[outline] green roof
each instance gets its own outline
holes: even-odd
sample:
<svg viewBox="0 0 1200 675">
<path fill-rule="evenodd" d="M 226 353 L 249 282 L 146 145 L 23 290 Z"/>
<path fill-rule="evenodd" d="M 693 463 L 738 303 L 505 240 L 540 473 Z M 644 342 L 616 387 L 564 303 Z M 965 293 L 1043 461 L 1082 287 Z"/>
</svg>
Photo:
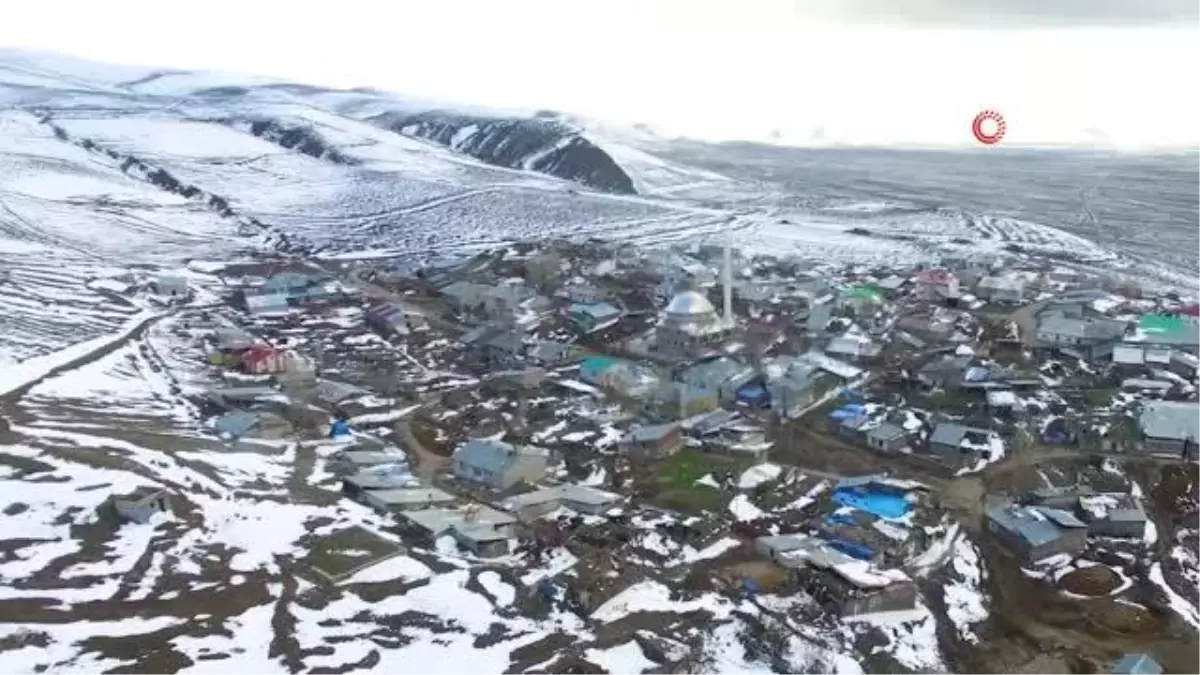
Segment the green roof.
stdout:
<svg viewBox="0 0 1200 675">
<path fill-rule="evenodd" d="M 1139 326 L 1142 331 L 1150 333 L 1177 333 L 1186 330 L 1185 322 L 1178 316 L 1159 314 L 1147 314 L 1140 317 Z"/>
<path fill-rule="evenodd" d="M 860 284 L 847 287 L 839 293 L 839 297 L 844 299 L 867 300 L 878 300 L 881 296 L 879 289 L 871 285 Z"/>
</svg>

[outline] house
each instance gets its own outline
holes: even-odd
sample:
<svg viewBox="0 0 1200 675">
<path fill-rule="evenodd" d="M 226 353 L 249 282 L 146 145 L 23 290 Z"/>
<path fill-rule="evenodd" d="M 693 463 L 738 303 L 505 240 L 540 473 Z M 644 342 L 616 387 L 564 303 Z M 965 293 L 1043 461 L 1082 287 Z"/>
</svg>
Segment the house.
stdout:
<svg viewBox="0 0 1200 675">
<path fill-rule="evenodd" d="M 480 353 L 485 362 L 494 367 L 503 368 L 517 367 L 523 360 L 525 347 L 523 335 L 515 331 L 501 331 L 490 336 L 480 342 Z"/>
<path fill-rule="evenodd" d="M 518 448 L 508 443 L 491 439 L 472 439 L 457 448 L 453 456 L 454 475 L 460 480 L 477 483 L 498 491 L 504 491 L 521 482 L 535 483 L 545 475 L 549 462 L 549 454 L 545 449 L 530 447 Z"/>
<path fill-rule="evenodd" d="M 927 386 L 948 389 L 953 389 L 962 385 L 966 380 L 966 374 L 974 358 L 970 356 L 943 356 L 924 365 L 917 371 L 916 376 L 919 381 Z"/>
<path fill-rule="evenodd" d="M 580 379 L 587 383 L 600 386 L 603 384 L 603 375 L 614 366 L 618 363 L 616 360 L 602 357 L 590 357 L 583 360 L 580 365 Z"/>
<path fill-rule="evenodd" d="M 857 284 L 839 290 L 837 298 L 837 304 L 840 309 L 853 311 L 856 316 L 872 315 L 883 302 L 882 294 L 875 286 L 864 284 Z"/>
<path fill-rule="evenodd" d="M 1102 318 L 1075 318 L 1056 313 L 1048 313 L 1038 316 L 1035 336 L 1037 346 L 1046 349 L 1054 349 L 1090 361 L 1112 356 L 1115 345 L 1125 333 L 1125 324 L 1121 322 Z"/>
<path fill-rule="evenodd" d="M 683 446 L 683 438 L 679 424 L 669 423 L 670 424 L 641 425 L 634 428 L 622 438 L 620 445 L 625 452 L 636 454 L 642 454 L 661 457 L 673 454 Z"/>
<path fill-rule="evenodd" d="M 486 312 L 493 317 L 499 317 L 511 315 L 517 312 L 522 303 L 537 296 L 535 292 L 520 278 L 509 278 L 501 281 L 493 286 L 485 286 L 482 292 L 481 301 Z"/>
<path fill-rule="evenodd" d="M 917 597 L 916 586 L 905 573 L 897 569 L 881 569 L 869 562 L 849 556 L 817 537 L 801 535 L 783 535 L 755 540 L 757 550 L 766 551 L 774 562 L 788 570 L 795 584 L 829 611 L 843 617 L 869 613 L 910 610 L 916 607 Z"/>
<path fill-rule="evenodd" d="M 815 365 L 793 361 L 768 372 L 767 389 L 770 396 L 771 406 L 776 415 L 784 419 L 791 419 L 815 403 L 814 381 L 819 374 Z"/>
<path fill-rule="evenodd" d="M 585 333 L 594 331 L 611 325 L 617 322 L 622 316 L 622 310 L 606 302 L 576 302 L 567 307 L 567 315 L 577 329 Z"/>
<path fill-rule="evenodd" d="M 569 343 L 553 340 L 541 340 L 532 346 L 528 351 L 528 358 L 534 363 L 546 366 L 560 365 L 570 360 L 575 352 Z"/>
<path fill-rule="evenodd" d="M 314 390 L 314 396 L 317 401 L 327 406 L 334 407 L 353 398 L 364 396 L 370 393 L 367 389 L 352 384 L 328 379 L 319 379 L 316 384 Z"/>
<path fill-rule="evenodd" d="M 241 328 L 230 326 L 217 328 L 212 337 L 217 351 L 209 358 L 213 365 L 236 365 L 241 353 L 258 342 L 256 338 Z"/>
<path fill-rule="evenodd" d="M 714 411 L 720 407 L 719 397 L 715 390 L 692 386 L 679 382 L 663 382 L 645 409 L 650 414 L 660 413 L 668 418 L 683 420 L 693 416 Z"/>
<path fill-rule="evenodd" d="M 834 338 L 825 346 L 825 352 L 833 356 L 854 362 L 872 358 L 878 355 L 882 348 L 869 337 L 864 335 L 848 333 Z"/>
<path fill-rule="evenodd" d="M 811 334 L 823 334 L 833 316 L 836 300 L 834 294 L 827 294 L 808 301 L 804 310 L 796 312 L 796 325 Z"/>
<path fill-rule="evenodd" d="M 336 285 L 316 276 L 293 272 L 281 272 L 266 279 L 261 285 L 249 288 L 245 290 L 247 298 L 252 295 L 280 295 L 291 301 L 300 301 L 319 300 L 333 295 L 336 291 Z"/>
<path fill-rule="evenodd" d="M 414 487 L 418 487 L 417 482 L 410 472 L 406 463 L 386 464 L 367 468 L 359 471 L 342 479 L 342 492 L 349 498 L 362 502 L 367 491 L 382 490 Z"/>
<path fill-rule="evenodd" d="M 1170 354 L 1168 365 L 1168 369 L 1172 372 L 1180 376 L 1190 380 L 1194 380 L 1200 370 L 1200 359 L 1195 355 L 1185 352 L 1177 351 Z"/>
<path fill-rule="evenodd" d="M 1163 670 L 1160 664 L 1150 655 L 1143 653 L 1128 653 L 1115 663 L 1112 667 L 1111 673 L 1122 675 L 1161 675 Z"/>
<path fill-rule="evenodd" d="M 240 355 L 240 365 L 243 371 L 249 374 L 273 374 L 285 371 L 287 364 L 287 359 L 282 351 L 272 346 L 265 344 L 255 344 Z"/>
<path fill-rule="evenodd" d="M 1136 335 L 1127 341 L 1162 347 L 1194 354 L 1200 353 L 1200 326 L 1195 321 L 1187 320 L 1176 314 L 1147 314 L 1139 317 Z"/>
<path fill-rule="evenodd" d="M 363 503 L 381 513 L 385 514 L 427 509 L 452 507 L 456 502 L 456 497 L 436 488 L 410 487 L 392 488 L 367 490 L 361 493 L 361 499 Z"/>
<path fill-rule="evenodd" d="M 250 314 L 260 316 L 285 313 L 289 311 L 289 302 L 287 294 L 277 293 L 244 295 L 243 303 Z"/>
<path fill-rule="evenodd" d="M 550 514 L 562 508 L 588 515 L 597 515 L 608 511 L 624 499 L 620 495 L 581 485 L 560 485 L 554 487 L 537 490 L 508 498 L 500 504 L 500 508 L 514 514 L 523 521 L 533 520 Z"/>
<path fill-rule="evenodd" d="M 207 392 L 206 399 L 217 405 L 229 409 L 259 405 L 266 403 L 275 403 L 286 404 L 289 400 L 280 390 L 267 386 L 248 386 L 244 387 L 230 387 L 211 390 Z"/>
<path fill-rule="evenodd" d="M 866 425 L 869 419 L 867 411 L 861 404 L 853 403 L 848 403 L 832 411 L 827 418 L 827 425 L 831 432 L 857 441 L 860 434 L 860 429 Z"/>
<path fill-rule="evenodd" d="M 412 331 L 427 329 L 427 325 L 423 317 L 408 312 L 398 304 L 390 302 L 382 302 L 370 305 L 364 313 L 365 324 L 385 337 L 396 335 L 400 336 L 407 335 Z"/>
<path fill-rule="evenodd" d="M 141 487 L 128 494 L 110 497 L 107 503 L 121 522 L 148 523 L 156 514 L 170 512 L 170 504 L 168 492 L 159 488 Z"/>
<path fill-rule="evenodd" d="M 1083 521 L 1087 523 L 1088 535 L 1095 536 L 1134 538 L 1141 539 L 1144 535 L 1148 518 L 1139 498 L 1131 494 L 1103 494 L 1083 495 L 1078 496 L 1078 509 Z"/>
<path fill-rule="evenodd" d="M 175 299 L 186 299 L 190 294 L 190 289 L 186 278 L 180 276 L 170 275 L 159 275 L 151 283 L 151 288 L 155 294 L 163 297 Z"/>
<path fill-rule="evenodd" d="M 1032 562 L 1062 553 L 1078 556 L 1086 547 L 1087 526 L 1072 514 L 1062 510 L 1041 506 L 1019 506 L 1006 501 L 991 505 L 986 511 L 987 528 L 1002 544 L 1025 562 Z"/>
<path fill-rule="evenodd" d="M 918 273 L 916 280 L 916 294 L 921 298 L 928 301 L 935 301 L 949 299 L 957 299 L 960 295 L 960 284 L 958 278 L 952 273 L 943 269 L 925 269 Z"/>
<path fill-rule="evenodd" d="M 516 519 L 511 515 L 473 502 L 458 509 L 424 509 L 400 512 L 396 516 L 404 532 L 419 539 L 422 544 L 431 546 L 441 537 L 449 535 L 461 546 L 476 555 L 485 558 L 502 556 L 508 553 L 508 541 L 516 535 Z"/>
<path fill-rule="evenodd" d="M 754 379 L 757 374 L 753 368 L 729 357 L 718 357 L 699 362 L 687 368 L 680 377 L 680 381 L 694 388 L 716 391 L 721 402 L 728 403 L 735 401 L 738 388 Z"/>
<path fill-rule="evenodd" d="M 482 310 L 484 306 L 484 298 L 490 287 L 465 281 L 456 281 L 440 289 L 440 293 L 448 298 L 453 305 L 460 311 L 465 312 L 475 310 Z"/>
<path fill-rule="evenodd" d="M 994 303 L 1013 304 L 1019 304 L 1024 301 L 1026 290 L 1026 283 L 1023 278 L 1009 275 L 990 275 L 981 279 L 976 288 L 976 294 L 980 297 Z"/>
<path fill-rule="evenodd" d="M 326 467 L 329 472 L 341 476 L 356 476 L 365 471 L 370 471 L 379 475 L 387 473 L 387 467 L 394 467 L 397 471 L 402 468 L 407 470 L 408 460 L 406 455 L 400 452 L 381 450 L 357 449 L 339 450 L 328 459 Z M 371 489 L 364 486 L 362 489 Z"/>
<path fill-rule="evenodd" d="M 903 429 L 893 424 L 884 422 L 868 430 L 865 436 L 866 443 L 872 449 L 888 453 L 898 452 L 909 444 L 907 435 Z"/>
<path fill-rule="evenodd" d="M 895 298 L 899 296 L 910 282 L 906 278 L 893 274 L 878 281 L 875 285 L 887 298 Z"/>
<path fill-rule="evenodd" d="M 927 446 L 928 452 L 949 458 L 980 454 L 990 458 L 993 442 L 999 441 L 998 435 L 988 430 L 948 422 L 937 424 L 934 430 L 929 436 Z"/>
<path fill-rule="evenodd" d="M 1146 401 L 1143 406 L 1138 419 L 1142 438 L 1138 447 L 1145 452 L 1153 454 L 1165 454 L 1192 457 L 1196 454 L 1197 442 L 1200 438 L 1200 406 L 1195 402 L 1155 401 Z"/>
<path fill-rule="evenodd" d="M 622 362 L 617 362 L 603 373 L 600 379 L 600 385 L 619 395 L 629 398 L 643 399 L 662 389 L 662 380 L 652 369 L 640 363 Z"/>
</svg>

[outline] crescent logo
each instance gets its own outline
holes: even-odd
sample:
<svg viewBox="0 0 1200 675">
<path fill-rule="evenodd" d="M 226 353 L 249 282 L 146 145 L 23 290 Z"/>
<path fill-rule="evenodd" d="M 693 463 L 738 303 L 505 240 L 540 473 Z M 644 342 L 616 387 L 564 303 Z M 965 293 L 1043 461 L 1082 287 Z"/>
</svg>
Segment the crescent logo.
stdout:
<svg viewBox="0 0 1200 675">
<path fill-rule="evenodd" d="M 1006 132 L 1006 123 L 1004 119 L 998 112 L 991 110 L 984 110 L 975 117 L 972 126 L 972 133 L 979 142 L 985 145 L 993 145 L 999 142 L 1004 136 Z"/>
</svg>

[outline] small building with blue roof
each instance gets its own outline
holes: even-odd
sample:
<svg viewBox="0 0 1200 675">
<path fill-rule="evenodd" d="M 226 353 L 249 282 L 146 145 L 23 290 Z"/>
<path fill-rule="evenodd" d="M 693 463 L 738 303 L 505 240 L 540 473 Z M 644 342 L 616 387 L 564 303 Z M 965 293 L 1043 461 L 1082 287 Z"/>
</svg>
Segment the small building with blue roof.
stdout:
<svg viewBox="0 0 1200 675">
<path fill-rule="evenodd" d="M 620 363 L 616 360 L 603 357 L 590 357 L 581 361 L 580 368 L 580 379 L 587 383 L 597 385 L 601 384 L 604 373 Z"/>
</svg>

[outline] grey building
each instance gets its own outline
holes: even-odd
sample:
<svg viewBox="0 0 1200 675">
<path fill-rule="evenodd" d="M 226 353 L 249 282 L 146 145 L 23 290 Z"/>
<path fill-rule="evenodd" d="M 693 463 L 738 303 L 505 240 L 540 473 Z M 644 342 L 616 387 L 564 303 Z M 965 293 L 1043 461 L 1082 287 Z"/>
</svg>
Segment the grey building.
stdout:
<svg viewBox="0 0 1200 675">
<path fill-rule="evenodd" d="M 1142 538 L 1146 530 L 1147 516 L 1140 500 L 1131 494 L 1098 494 L 1078 497 L 1079 513 L 1087 524 L 1088 535 L 1129 538 Z"/>
<path fill-rule="evenodd" d="M 248 312 L 254 315 L 263 315 L 283 313 L 288 311 L 290 306 L 288 296 L 282 293 L 263 293 L 265 294 L 248 295 L 244 296 L 244 304 Z"/>
<path fill-rule="evenodd" d="M 971 427 L 955 423 L 938 423 L 928 440 L 928 452 L 944 456 L 974 455 L 989 449 L 990 440 L 993 435 L 989 430 Z"/>
<path fill-rule="evenodd" d="M 342 491 L 347 497 L 360 501 L 364 501 L 366 492 L 376 490 L 385 490 L 412 487 L 416 487 L 416 480 L 410 473 L 406 464 L 397 463 L 390 465 L 386 465 L 365 469 L 342 479 Z"/>
<path fill-rule="evenodd" d="M 170 511 L 169 494 L 164 490 L 159 488 L 141 487 L 128 494 L 110 497 L 110 505 L 117 517 L 122 522 L 146 523 L 156 514 Z"/>
<path fill-rule="evenodd" d="M 927 363 L 917 371 L 917 379 L 925 385 L 949 389 L 961 386 L 965 380 L 966 371 L 970 366 L 973 358 L 969 356 L 945 356 Z"/>
<path fill-rule="evenodd" d="M 1024 301 L 1026 290 L 1026 283 L 1023 278 L 1012 276 L 986 276 L 980 280 L 976 288 L 976 295 L 995 303 L 1018 304 Z"/>
<path fill-rule="evenodd" d="M 521 482 L 533 483 L 544 477 L 549 463 L 549 454 L 545 449 L 531 447 L 519 448 L 501 441 L 489 439 L 472 439 L 460 446 L 453 455 L 454 475 L 460 480 L 480 484 L 499 491 L 506 490 Z"/>
<path fill-rule="evenodd" d="M 1121 322 L 1102 318 L 1076 318 L 1056 312 L 1039 315 L 1036 330 L 1036 341 L 1038 346 L 1047 349 L 1055 349 L 1090 360 L 1112 357 L 1114 345 L 1124 336 L 1125 324 Z"/>
<path fill-rule="evenodd" d="M 348 383 L 333 380 L 321 379 L 316 383 L 314 393 L 316 400 L 328 406 L 333 406 L 353 398 L 363 396 L 370 393 L 367 389 Z"/>
<path fill-rule="evenodd" d="M 754 546 L 777 564 L 788 569 L 795 584 L 828 610 L 843 617 L 869 613 L 915 609 L 917 597 L 916 586 L 908 576 L 899 570 L 878 568 L 867 562 L 849 557 L 819 539 L 802 535 L 782 535 L 757 539 Z"/>
<path fill-rule="evenodd" d="M 884 452 L 897 452 L 909 444 L 907 435 L 903 429 L 891 423 L 883 423 L 868 430 L 865 436 L 867 445 L 873 449 Z"/>
<path fill-rule="evenodd" d="M 365 470 L 376 467 L 393 466 L 408 466 L 408 456 L 398 452 L 391 452 L 380 450 L 342 450 L 331 456 L 327 462 L 327 468 L 330 472 L 340 476 L 353 476 Z"/>
<path fill-rule="evenodd" d="M 220 416 L 213 421 L 213 429 L 218 436 L 230 440 L 237 440 L 247 435 L 260 426 L 260 417 L 254 413 L 237 410 Z"/>
<path fill-rule="evenodd" d="M 592 515 L 604 513 L 623 500 L 623 496 L 586 486 L 574 485 L 560 485 L 513 496 L 503 501 L 499 506 L 523 520 L 532 520 L 554 512 L 560 508 L 565 508 L 580 513 Z"/>
<path fill-rule="evenodd" d="M 1039 506 L 1019 506 L 1006 502 L 993 505 L 987 510 L 986 519 L 988 529 L 1002 544 L 1025 562 L 1033 562 L 1061 553 L 1077 555 L 1086 548 L 1087 526 L 1072 514 L 1062 510 Z"/>
<path fill-rule="evenodd" d="M 439 537 L 450 535 L 459 545 L 480 557 L 494 557 L 505 555 L 509 550 L 509 539 L 515 537 L 517 520 L 511 515 L 473 502 L 458 509 L 426 509 L 402 512 L 396 515 L 405 533 L 418 539 L 423 545 L 432 545 Z"/>
<path fill-rule="evenodd" d="M 1139 424 L 1142 437 L 1139 447 L 1145 452 L 1155 454 L 1165 454 L 1194 456 L 1200 436 L 1200 406 L 1195 402 L 1149 401 L 1144 404 L 1139 417 Z"/>
<path fill-rule="evenodd" d="M 817 374 L 817 369 L 792 366 L 779 377 L 767 381 L 767 390 L 770 396 L 771 407 L 780 418 L 789 419 L 805 410 L 815 402 L 814 378 Z"/>
<path fill-rule="evenodd" d="M 375 489 L 365 491 L 361 494 L 362 502 L 383 514 L 428 509 L 452 507 L 456 502 L 456 497 L 441 490 L 434 488 L 411 487 L 407 488 Z"/>
<path fill-rule="evenodd" d="M 155 278 L 151 284 L 154 291 L 158 295 L 166 297 L 184 299 L 189 295 L 190 291 L 189 285 L 185 277 L 170 275 L 162 275 Z"/>
<path fill-rule="evenodd" d="M 685 370 L 680 380 L 691 387 L 716 391 L 721 402 L 730 402 L 736 399 L 737 389 L 757 376 L 755 370 L 747 365 L 729 357 L 719 357 L 698 363 Z"/>
</svg>

